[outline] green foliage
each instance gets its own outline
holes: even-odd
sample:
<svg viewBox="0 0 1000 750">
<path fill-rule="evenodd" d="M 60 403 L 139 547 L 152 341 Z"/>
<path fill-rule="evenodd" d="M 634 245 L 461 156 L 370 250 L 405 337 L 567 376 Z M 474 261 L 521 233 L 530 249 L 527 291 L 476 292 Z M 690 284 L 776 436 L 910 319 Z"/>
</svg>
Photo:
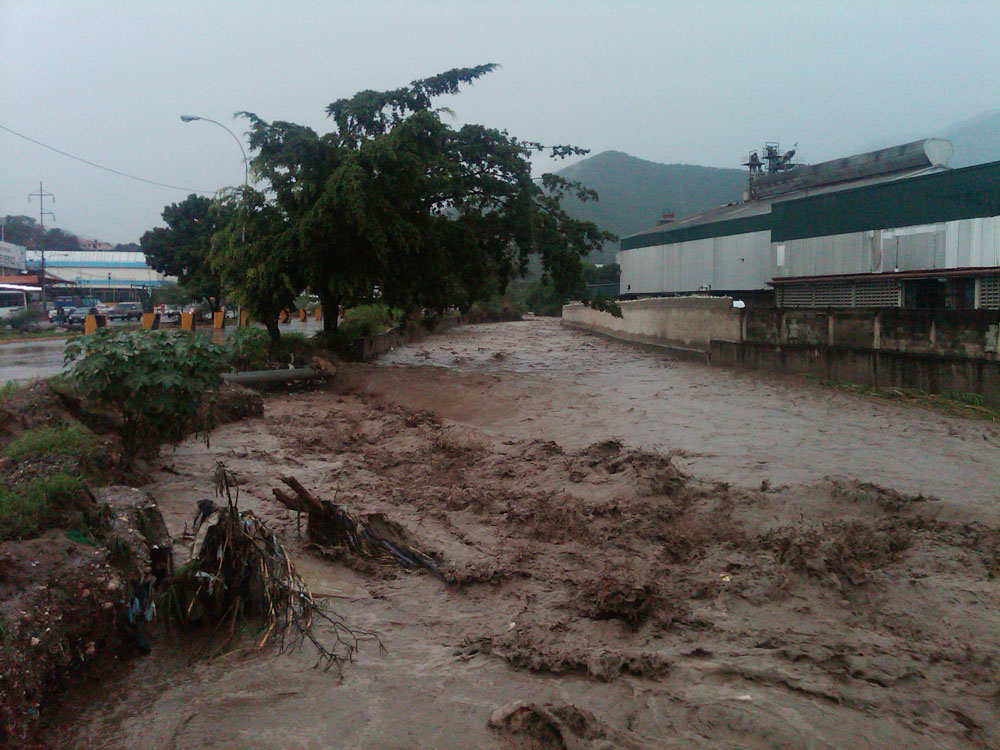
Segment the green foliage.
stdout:
<svg viewBox="0 0 1000 750">
<path fill-rule="evenodd" d="M 59 525 L 70 519 L 72 509 L 79 507 L 86 497 L 83 481 L 63 473 L 58 473 L 10 488 L 0 487 L 0 540 L 29 538 L 50 527 Z"/>
<path fill-rule="evenodd" d="M 8 381 L 0 385 L 0 402 L 16 393 L 18 389 L 17 383 L 13 381 Z"/>
<path fill-rule="evenodd" d="M 292 307 L 305 282 L 298 250 L 298 236 L 296 228 L 286 213 L 276 203 L 268 201 L 263 194 L 248 187 L 227 196 L 224 202 L 232 219 L 213 239 L 211 262 L 232 298 L 251 313 L 254 318 L 263 322 L 268 331 L 272 350 L 276 349 L 281 340 L 277 319 L 281 311 Z"/>
<path fill-rule="evenodd" d="M 522 320 L 523 310 L 519 304 L 508 296 L 495 295 L 487 300 L 479 300 L 471 305 L 465 316 L 465 320 L 469 323 L 476 323 L 510 321 Z"/>
<path fill-rule="evenodd" d="M 340 326 L 343 338 L 349 342 L 363 336 L 373 336 L 397 325 L 398 317 L 387 305 L 376 303 L 354 307 L 346 311 Z"/>
<path fill-rule="evenodd" d="M 34 329 L 36 325 L 46 319 L 45 313 L 38 308 L 30 307 L 25 309 L 16 311 L 7 318 L 2 321 L 4 325 L 14 331 L 22 333 L 30 331 Z"/>
<path fill-rule="evenodd" d="M 566 295 L 558 293 L 549 277 L 543 276 L 542 278 L 530 283 L 525 290 L 523 298 L 525 307 L 536 315 L 557 317 L 561 315 L 563 305 L 566 304 Z"/>
<path fill-rule="evenodd" d="M 267 368 L 270 342 L 270 336 L 265 330 L 252 326 L 244 326 L 238 328 L 227 336 L 225 343 L 229 358 L 235 368 L 242 371 L 263 369 Z"/>
<path fill-rule="evenodd" d="M 166 283 L 152 291 L 152 304 L 156 305 L 163 304 L 168 305 L 183 306 L 198 296 L 189 290 L 184 285 L 173 283 Z"/>
<path fill-rule="evenodd" d="M 2 455 L 15 460 L 22 460 L 28 458 L 52 456 L 68 456 L 86 459 L 92 456 L 96 449 L 96 442 L 93 434 L 77 425 L 61 425 L 49 427 L 40 427 L 23 433 L 6 446 Z"/>
<path fill-rule="evenodd" d="M 122 462 L 129 467 L 136 456 L 154 454 L 163 442 L 178 441 L 189 430 L 207 431 L 213 424 L 212 408 L 203 409 L 206 397 L 220 382 L 219 373 L 226 368 L 226 350 L 197 334 L 183 331 L 124 331 L 112 329 L 101 329 L 93 334 L 72 339 L 65 348 L 66 363 L 73 363 L 70 372 L 83 395 L 113 408 L 121 414 L 120 435 L 123 447 Z"/>
<path fill-rule="evenodd" d="M 279 268 L 269 273 L 289 273 L 288 268 L 302 269 L 304 281 L 324 305 L 324 329 L 331 332 L 337 325 L 336 309 L 380 299 L 388 305 L 410 311 L 422 308 L 468 310 L 473 303 L 503 292 L 513 277 L 524 273 L 531 253 L 537 254 L 560 294 L 583 295 L 581 260 L 611 237 L 590 223 L 577 221 L 564 212 L 559 203 L 571 195 L 580 201 L 596 200 L 596 192 L 553 174 L 543 176 L 539 185 L 531 175 L 530 156 L 543 152 L 554 158 L 585 154 L 585 149 L 519 140 L 498 129 L 469 124 L 456 129 L 442 121 L 441 110 L 432 108 L 434 97 L 453 93 L 496 69 L 494 64 L 450 70 L 391 91 L 363 91 L 327 107 L 336 129 L 322 136 L 302 125 L 278 121 L 269 123 L 248 112 L 254 166 L 284 223 L 282 231 L 271 232 Z"/>
<path fill-rule="evenodd" d="M 144 233 L 139 241 L 149 266 L 165 274 L 177 277 L 190 294 L 199 299 L 215 298 L 217 305 L 223 288 L 221 280 L 209 261 L 213 235 L 231 219 L 231 214 L 226 206 L 209 198 L 191 194 L 184 201 L 166 206 L 161 215 L 167 227 L 158 227 Z"/>
<path fill-rule="evenodd" d="M 4 228 L 3 236 L 6 242 L 36 249 L 39 245 L 39 239 L 42 229 L 34 218 L 22 215 L 15 216 L 9 215 L 0 220 Z M 42 237 L 42 245 L 45 250 L 80 250 L 79 239 L 74 235 L 57 228 L 44 229 Z"/>
</svg>

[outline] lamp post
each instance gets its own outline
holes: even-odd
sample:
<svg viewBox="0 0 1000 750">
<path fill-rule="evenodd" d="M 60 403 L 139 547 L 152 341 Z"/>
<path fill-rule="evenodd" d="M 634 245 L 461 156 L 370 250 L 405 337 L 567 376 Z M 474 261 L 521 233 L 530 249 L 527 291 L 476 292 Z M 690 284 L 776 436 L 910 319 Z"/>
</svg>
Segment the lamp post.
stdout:
<svg viewBox="0 0 1000 750">
<path fill-rule="evenodd" d="M 248 178 L 248 159 L 243 144 L 233 131 L 222 123 L 212 119 L 198 116 L 186 115 L 181 115 L 180 119 L 186 123 L 194 121 L 206 121 L 214 124 L 226 130 L 232 137 L 239 147 L 243 158 L 245 173 L 244 186 L 247 190 L 249 185 Z M 241 241 L 245 243 L 245 218 L 241 227 Z"/>
</svg>

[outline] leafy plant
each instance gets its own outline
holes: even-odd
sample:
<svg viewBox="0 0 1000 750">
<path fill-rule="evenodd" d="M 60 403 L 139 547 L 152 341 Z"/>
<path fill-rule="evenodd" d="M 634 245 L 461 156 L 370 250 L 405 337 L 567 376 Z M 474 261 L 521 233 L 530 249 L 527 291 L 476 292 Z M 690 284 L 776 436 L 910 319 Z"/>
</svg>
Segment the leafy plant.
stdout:
<svg viewBox="0 0 1000 750">
<path fill-rule="evenodd" d="M 226 346 L 230 359 L 234 367 L 238 370 L 248 370 L 263 369 L 267 367 L 269 347 L 271 339 L 267 331 L 263 329 L 251 326 L 239 327 L 226 338 Z"/>
<path fill-rule="evenodd" d="M 121 416 L 119 432 L 122 442 L 122 463 L 129 468 L 138 455 L 154 455 L 162 443 L 176 441 L 192 430 L 205 432 L 213 426 L 214 416 L 211 400 L 206 406 L 206 396 L 221 383 L 219 373 L 227 367 L 226 350 L 197 334 L 184 331 L 121 331 L 103 329 L 93 334 L 72 339 L 65 348 L 66 361 L 73 364 L 70 372 L 83 395 L 114 408 Z"/>
</svg>

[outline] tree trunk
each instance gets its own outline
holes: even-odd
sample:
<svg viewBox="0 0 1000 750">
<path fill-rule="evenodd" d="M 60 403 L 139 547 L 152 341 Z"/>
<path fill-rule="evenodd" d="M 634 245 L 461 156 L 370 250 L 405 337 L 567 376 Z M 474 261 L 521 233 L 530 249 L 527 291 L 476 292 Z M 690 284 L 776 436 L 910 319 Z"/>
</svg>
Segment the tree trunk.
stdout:
<svg viewBox="0 0 1000 750">
<path fill-rule="evenodd" d="M 281 335 L 277 317 L 271 316 L 264 322 L 271 339 L 270 346 L 272 352 L 276 351 L 280 344 Z"/>
<path fill-rule="evenodd" d="M 340 301 L 340 296 L 322 292 L 318 294 L 323 312 L 323 329 L 325 334 L 333 334 L 337 332 Z"/>
</svg>

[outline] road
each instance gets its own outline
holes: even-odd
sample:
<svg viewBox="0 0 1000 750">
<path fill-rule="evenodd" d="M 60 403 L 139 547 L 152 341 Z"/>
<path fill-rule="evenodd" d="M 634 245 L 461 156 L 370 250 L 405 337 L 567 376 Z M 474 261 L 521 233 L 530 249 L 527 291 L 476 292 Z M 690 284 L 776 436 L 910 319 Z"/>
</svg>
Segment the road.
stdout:
<svg viewBox="0 0 1000 750">
<path fill-rule="evenodd" d="M 54 339 L 0 344 L 0 384 L 10 381 L 21 383 L 58 374 L 63 368 L 63 351 L 66 339 Z M 311 335 L 321 328 L 321 323 L 313 320 L 308 320 L 304 322 L 294 321 L 282 325 L 281 330 L 288 333 L 300 333 Z M 222 341 L 229 332 L 235 330 L 235 326 L 231 326 L 219 332 L 208 327 L 196 329 L 201 333 L 212 336 L 213 340 Z"/>
</svg>

